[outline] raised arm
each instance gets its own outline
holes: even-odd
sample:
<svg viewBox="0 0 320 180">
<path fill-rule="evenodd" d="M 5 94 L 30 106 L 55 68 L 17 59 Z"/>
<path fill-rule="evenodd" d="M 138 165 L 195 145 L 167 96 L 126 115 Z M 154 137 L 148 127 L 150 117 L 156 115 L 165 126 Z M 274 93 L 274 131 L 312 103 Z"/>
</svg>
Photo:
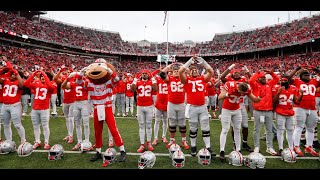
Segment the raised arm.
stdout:
<svg viewBox="0 0 320 180">
<path fill-rule="evenodd" d="M 179 74 L 180 80 L 182 84 L 185 84 L 187 80 L 187 77 L 185 73 L 186 69 L 192 64 L 194 63 L 194 57 L 192 57 L 179 69 L 178 73 L 179 71 Z"/>
<path fill-rule="evenodd" d="M 221 75 L 220 78 L 223 83 L 225 83 L 227 81 L 226 78 L 226 77 L 234 67 L 236 65 L 234 64 L 230 65 Z"/>
</svg>

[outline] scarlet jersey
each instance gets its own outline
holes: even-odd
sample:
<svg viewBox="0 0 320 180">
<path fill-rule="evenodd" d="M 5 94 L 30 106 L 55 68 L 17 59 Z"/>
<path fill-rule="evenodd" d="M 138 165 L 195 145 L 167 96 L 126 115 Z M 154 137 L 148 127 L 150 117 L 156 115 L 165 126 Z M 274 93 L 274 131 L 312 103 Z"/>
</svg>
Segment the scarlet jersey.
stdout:
<svg viewBox="0 0 320 180">
<path fill-rule="evenodd" d="M 281 86 L 280 84 L 277 84 L 273 86 L 272 91 L 272 96 L 275 96 L 278 90 Z"/>
<path fill-rule="evenodd" d="M 219 95 L 224 88 L 224 84 L 222 83 L 221 83 L 217 86 L 219 86 L 218 89 L 218 93 Z"/>
<path fill-rule="evenodd" d="M 112 89 L 112 93 L 113 95 L 117 94 L 117 87 L 115 85 Z"/>
<path fill-rule="evenodd" d="M 205 87 L 206 83 L 204 81 L 204 76 L 199 76 L 195 78 L 193 77 L 187 77 L 187 81 L 184 86 L 185 90 L 187 94 L 187 103 L 192 105 L 201 106 L 205 104 Z"/>
<path fill-rule="evenodd" d="M 121 80 L 117 83 L 116 87 L 117 89 L 117 93 L 121 94 L 126 92 L 126 83 L 125 83 Z"/>
<path fill-rule="evenodd" d="M 168 101 L 171 103 L 175 104 L 179 104 L 184 103 L 185 99 L 185 95 L 184 84 L 182 84 L 179 77 L 168 76 L 169 82 L 168 80 L 167 86 L 168 84 Z"/>
<path fill-rule="evenodd" d="M 309 79 L 311 80 L 307 83 L 306 83 L 299 79 L 294 79 L 293 85 L 297 87 L 298 89 L 302 89 L 303 90 L 303 94 L 301 102 L 298 104 L 293 105 L 296 107 L 298 107 L 311 110 L 316 110 L 315 99 L 316 88 L 318 87 L 318 83 L 320 83 L 315 79 Z"/>
<path fill-rule="evenodd" d="M 75 101 L 79 101 L 88 100 L 88 90 L 83 86 L 85 86 L 85 82 L 87 81 L 84 81 L 80 84 L 78 84 L 74 82 L 70 83 L 71 89 L 74 89 L 75 91 Z"/>
<path fill-rule="evenodd" d="M 287 90 L 285 89 L 280 92 L 279 97 L 279 103 L 276 105 L 275 112 L 281 115 L 286 116 L 293 116 L 295 113 L 293 109 L 294 100 L 294 96 L 297 96 L 299 92 L 297 88 L 294 86 L 292 85 L 291 84 Z M 277 92 L 280 87 L 279 85 L 275 90 Z"/>
<path fill-rule="evenodd" d="M 133 97 L 134 95 L 134 94 L 131 90 L 132 82 L 134 81 L 130 81 L 128 80 L 126 84 L 126 91 L 125 96 L 129 97 Z"/>
<path fill-rule="evenodd" d="M 211 81 L 206 84 L 206 85 L 208 96 L 214 96 L 216 93 L 214 83 L 213 85 L 212 81 Z"/>
<path fill-rule="evenodd" d="M 54 87 L 52 84 L 48 85 L 39 81 L 38 81 L 34 83 L 23 84 L 28 88 L 33 89 L 34 89 L 35 94 L 34 99 L 34 101 L 32 109 L 37 110 L 44 110 L 49 109 L 50 100 L 52 92 L 54 91 Z"/>
<path fill-rule="evenodd" d="M 318 97 L 320 97 L 320 92 L 316 91 L 316 92 L 315 96 Z"/>
<path fill-rule="evenodd" d="M 3 103 L 3 93 L 2 84 L 0 84 L 0 103 Z"/>
<path fill-rule="evenodd" d="M 41 81 L 39 79 L 35 79 L 35 81 L 34 79 L 32 83 L 39 83 Z M 30 89 L 31 94 L 35 95 L 35 89 Z"/>
<path fill-rule="evenodd" d="M 56 82 L 52 80 L 51 82 L 54 87 L 55 87 L 52 93 L 53 94 L 57 94 L 57 86 Z"/>
<path fill-rule="evenodd" d="M 164 82 L 160 77 L 156 77 L 158 87 L 158 91 L 155 105 L 156 108 L 162 111 L 167 111 L 168 97 L 168 88 L 167 83 Z"/>
<path fill-rule="evenodd" d="M 2 89 L 3 93 L 3 104 L 13 104 L 19 102 L 20 102 L 22 93 L 23 93 L 23 89 L 19 88 L 18 83 L 19 85 L 18 80 L 12 81 L 10 79 L 6 78 L 5 77 Z"/>
<path fill-rule="evenodd" d="M 149 106 L 153 105 L 153 101 L 151 91 L 152 93 L 152 84 L 151 80 L 138 80 L 136 86 L 137 84 L 137 90 L 136 88 L 137 96 L 137 106 Z"/>
<path fill-rule="evenodd" d="M 228 98 L 227 96 L 223 102 L 222 107 L 222 108 L 230 110 L 238 110 L 240 107 L 241 100 L 243 100 L 244 96 L 250 94 L 251 92 L 251 90 L 250 85 L 248 90 L 245 94 L 241 94 L 238 92 L 237 85 L 238 84 L 237 81 L 228 81 L 227 83 L 226 81 L 224 88 L 228 93 Z"/>
<path fill-rule="evenodd" d="M 64 96 L 63 101 L 63 103 L 70 104 L 68 103 L 73 103 L 75 100 L 75 95 L 76 93 L 74 88 L 70 89 L 63 89 Z M 72 81 L 69 81 L 71 82 L 66 82 L 71 86 L 76 82 Z"/>
</svg>

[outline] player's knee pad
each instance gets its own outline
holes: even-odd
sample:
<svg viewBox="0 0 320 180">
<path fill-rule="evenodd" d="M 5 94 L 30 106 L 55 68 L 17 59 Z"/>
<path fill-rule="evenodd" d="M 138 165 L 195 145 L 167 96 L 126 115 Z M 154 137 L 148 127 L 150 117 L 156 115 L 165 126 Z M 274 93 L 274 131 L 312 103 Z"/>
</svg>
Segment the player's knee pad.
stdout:
<svg viewBox="0 0 320 180">
<path fill-rule="evenodd" d="M 192 138 L 196 138 L 197 136 L 198 129 L 195 130 L 197 131 L 191 131 L 190 129 L 190 132 L 189 137 Z"/>
<path fill-rule="evenodd" d="M 187 129 L 186 130 L 186 126 L 182 126 L 184 127 L 179 127 L 180 134 L 181 133 L 186 133 Z"/>
<path fill-rule="evenodd" d="M 175 133 L 176 131 L 176 126 L 169 126 L 169 129 L 170 133 Z"/>
<path fill-rule="evenodd" d="M 210 131 L 202 131 L 202 137 L 210 137 Z"/>
<path fill-rule="evenodd" d="M 222 134 L 227 135 L 227 134 L 229 130 L 230 129 L 224 128 L 222 128 L 221 133 Z"/>
</svg>

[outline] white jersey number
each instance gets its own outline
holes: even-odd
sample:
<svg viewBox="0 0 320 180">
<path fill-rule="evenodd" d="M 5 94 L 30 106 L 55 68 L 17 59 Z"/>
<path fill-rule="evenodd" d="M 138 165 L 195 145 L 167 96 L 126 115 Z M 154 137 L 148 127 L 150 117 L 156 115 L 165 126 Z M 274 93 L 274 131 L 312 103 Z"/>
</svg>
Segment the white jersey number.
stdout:
<svg viewBox="0 0 320 180">
<path fill-rule="evenodd" d="M 141 97 L 146 96 L 151 96 L 152 87 L 149 85 L 145 85 L 147 86 L 138 86 L 138 88 L 140 91 L 141 92 L 137 95 Z"/>
<path fill-rule="evenodd" d="M 304 84 L 301 84 L 300 87 L 303 91 L 303 95 L 310 95 L 315 96 L 316 88 L 313 84 L 308 85 Z"/>
<path fill-rule="evenodd" d="M 204 90 L 204 85 L 202 84 L 202 80 L 190 81 L 189 79 L 189 83 L 192 83 L 192 92 L 197 92 L 197 89 L 200 93 L 201 92 Z"/>
<path fill-rule="evenodd" d="M 130 90 L 132 85 L 133 84 L 127 84 L 127 90 Z"/>
<path fill-rule="evenodd" d="M 4 96 L 15 97 L 17 95 L 18 87 L 17 85 L 10 85 L 12 86 L 8 85 L 6 85 L 2 88 L 4 88 L 3 95 Z"/>
<path fill-rule="evenodd" d="M 171 82 L 170 86 L 171 88 L 171 92 L 183 92 L 183 83 L 182 85 L 180 81 L 178 82 L 173 82 L 175 81 Z"/>
<path fill-rule="evenodd" d="M 164 84 L 159 84 L 158 88 L 159 86 L 159 94 L 168 94 L 168 88 L 166 83 L 162 83 Z"/>
<path fill-rule="evenodd" d="M 242 97 L 243 96 L 238 97 L 240 96 L 230 95 L 229 94 L 229 98 L 228 98 L 230 103 L 240 103 L 240 101 Z"/>
<path fill-rule="evenodd" d="M 47 92 L 48 92 L 46 88 L 38 88 L 40 87 L 36 88 L 35 100 L 36 99 L 44 100 L 46 97 Z M 42 93 L 42 94 L 40 97 L 39 94 L 40 90 Z"/>
<path fill-rule="evenodd" d="M 279 104 L 282 105 L 287 105 L 288 103 L 292 105 L 293 103 L 293 94 L 290 95 L 289 98 L 284 94 L 281 94 L 279 97 Z"/>
<path fill-rule="evenodd" d="M 82 97 L 83 96 L 82 91 L 82 86 L 76 86 L 76 96 L 78 97 Z"/>
</svg>

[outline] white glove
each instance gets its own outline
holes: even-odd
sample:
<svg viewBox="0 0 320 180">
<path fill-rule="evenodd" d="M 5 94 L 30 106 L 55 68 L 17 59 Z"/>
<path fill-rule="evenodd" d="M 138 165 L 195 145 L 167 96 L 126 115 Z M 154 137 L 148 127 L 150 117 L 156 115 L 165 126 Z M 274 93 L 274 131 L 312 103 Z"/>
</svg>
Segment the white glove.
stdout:
<svg viewBox="0 0 320 180">
<path fill-rule="evenodd" d="M 201 57 L 197 57 L 197 59 L 196 59 L 198 63 L 196 64 L 203 64 L 205 60 Z"/>
<path fill-rule="evenodd" d="M 248 70 L 247 66 L 244 65 L 243 69 L 247 72 L 249 72 L 249 68 Z"/>
<path fill-rule="evenodd" d="M 231 66 L 227 68 L 230 70 L 232 70 L 234 68 L 235 64 L 231 64 L 233 65 L 229 65 Z"/>
<path fill-rule="evenodd" d="M 218 68 L 216 71 L 219 77 L 220 73 L 220 70 Z"/>
<path fill-rule="evenodd" d="M 88 68 L 86 67 L 85 67 L 80 70 L 80 74 L 82 74 L 83 75 Z"/>
<path fill-rule="evenodd" d="M 151 78 L 152 84 L 156 84 L 157 82 L 155 78 L 153 77 Z"/>
<path fill-rule="evenodd" d="M 114 73 L 113 72 L 107 65 L 101 65 L 101 67 L 103 67 L 110 75 Z"/>
<path fill-rule="evenodd" d="M 6 62 L 4 61 L 2 61 L 2 66 L 6 67 L 4 66 L 6 66 Z"/>
<path fill-rule="evenodd" d="M 183 66 L 186 70 L 191 64 L 194 64 L 194 60 L 192 56 Z"/>
<path fill-rule="evenodd" d="M 137 78 L 134 78 L 132 84 L 136 85 L 138 80 Z"/>
<path fill-rule="evenodd" d="M 206 68 L 204 69 L 208 69 L 212 67 L 201 57 L 199 57 L 197 58 L 198 64 L 201 64 Z"/>
<path fill-rule="evenodd" d="M 73 72 L 69 74 L 68 78 L 70 78 L 74 77 L 77 73 L 78 72 Z"/>
</svg>

